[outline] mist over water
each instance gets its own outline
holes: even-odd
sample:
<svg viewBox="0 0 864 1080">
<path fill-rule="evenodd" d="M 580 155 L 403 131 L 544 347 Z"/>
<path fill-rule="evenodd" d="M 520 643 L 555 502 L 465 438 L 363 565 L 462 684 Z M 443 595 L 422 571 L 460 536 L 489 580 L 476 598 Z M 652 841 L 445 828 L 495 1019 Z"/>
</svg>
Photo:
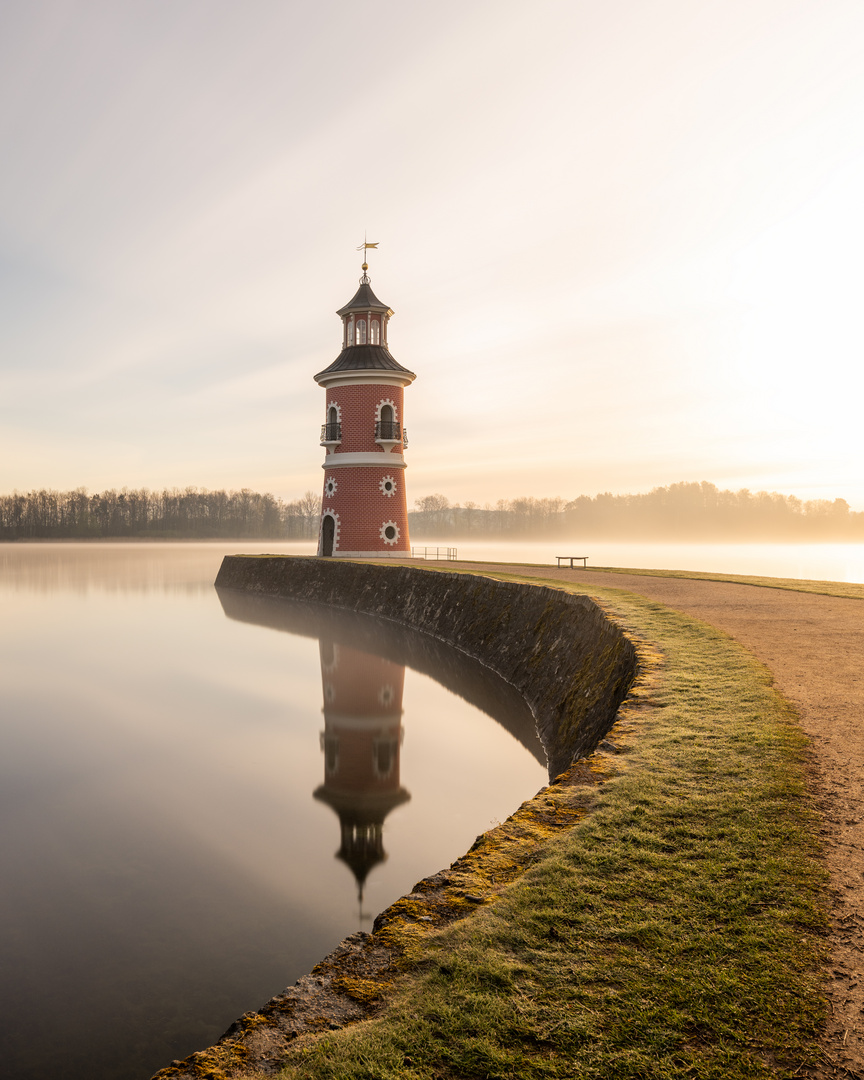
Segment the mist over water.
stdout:
<svg viewBox="0 0 864 1080">
<path fill-rule="evenodd" d="M 258 1006 L 307 971 L 346 934 L 370 927 L 375 913 L 465 852 L 477 834 L 506 816 L 547 781 L 542 754 L 525 707 L 482 668 L 400 629 L 396 645 L 377 624 L 212 588 L 224 551 L 274 545 L 0 545 L 0 691 L 4 753 L 0 759 L 0 944 L 0 1052 L 4 1078 L 35 1080 L 54 1075 L 77 1080 L 146 1080 L 156 1069 L 215 1040 L 238 1015 Z"/>
</svg>

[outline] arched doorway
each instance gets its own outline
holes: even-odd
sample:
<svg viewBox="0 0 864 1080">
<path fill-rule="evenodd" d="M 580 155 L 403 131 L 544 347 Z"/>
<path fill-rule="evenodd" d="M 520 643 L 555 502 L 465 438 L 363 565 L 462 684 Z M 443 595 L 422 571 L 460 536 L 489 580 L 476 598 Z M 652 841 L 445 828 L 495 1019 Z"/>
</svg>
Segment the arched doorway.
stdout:
<svg viewBox="0 0 864 1080">
<path fill-rule="evenodd" d="M 328 514 L 323 518 L 322 525 L 322 545 L 321 552 L 322 556 L 333 556 L 335 532 L 335 522 L 333 517 Z"/>
</svg>

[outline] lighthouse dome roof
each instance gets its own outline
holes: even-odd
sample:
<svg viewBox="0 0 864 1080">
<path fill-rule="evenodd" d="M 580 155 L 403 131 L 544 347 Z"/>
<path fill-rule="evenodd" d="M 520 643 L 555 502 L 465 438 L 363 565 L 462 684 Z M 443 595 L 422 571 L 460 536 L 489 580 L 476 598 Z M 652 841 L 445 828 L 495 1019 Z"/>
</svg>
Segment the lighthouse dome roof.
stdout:
<svg viewBox="0 0 864 1080">
<path fill-rule="evenodd" d="M 379 345 L 370 345 L 356 345 L 345 347 L 331 365 L 315 376 L 316 380 L 323 376 L 339 372 L 360 371 L 377 371 L 401 373 L 413 380 L 416 376 L 397 362 L 386 347 Z"/>
<path fill-rule="evenodd" d="M 393 311 L 376 297 L 368 281 L 362 281 L 354 297 L 344 306 L 336 312 L 340 317 L 355 311 L 373 311 L 392 315 Z"/>
</svg>

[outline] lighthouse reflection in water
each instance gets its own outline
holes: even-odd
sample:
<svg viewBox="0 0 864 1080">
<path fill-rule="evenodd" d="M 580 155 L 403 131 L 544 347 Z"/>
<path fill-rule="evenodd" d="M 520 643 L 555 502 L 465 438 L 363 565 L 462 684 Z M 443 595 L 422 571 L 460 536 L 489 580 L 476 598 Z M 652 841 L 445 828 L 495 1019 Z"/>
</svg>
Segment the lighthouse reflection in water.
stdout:
<svg viewBox="0 0 864 1080">
<path fill-rule="evenodd" d="M 516 691 L 486 667 L 428 635 L 390 621 L 297 600 L 267 598 L 240 590 L 218 589 L 219 600 L 228 618 L 309 641 L 309 651 L 287 643 L 284 653 L 286 689 L 297 702 L 285 702 L 292 752 L 283 774 L 286 909 L 298 928 L 298 946 L 320 942 L 319 958 L 346 933 L 367 928 L 370 919 L 424 878 L 459 858 L 494 821 L 502 820 L 547 781 L 546 761 L 529 708 Z M 311 664 L 320 669 L 320 692 L 308 680 Z"/>
<path fill-rule="evenodd" d="M 313 795 L 332 808 L 339 819 L 340 837 L 338 857 L 351 869 L 357 884 L 361 923 L 367 918 L 362 909 L 364 885 L 372 869 L 387 859 L 384 843 L 384 822 L 391 810 L 411 799 L 408 791 L 400 784 L 400 751 L 404 736 L 402 703 L 405 666 L 382 657 L 369 654 L 325 636 L 320 639 L 320 649 L 325 725 L 320 737 L 324 760 L 324 781 Z"/>
</svg>

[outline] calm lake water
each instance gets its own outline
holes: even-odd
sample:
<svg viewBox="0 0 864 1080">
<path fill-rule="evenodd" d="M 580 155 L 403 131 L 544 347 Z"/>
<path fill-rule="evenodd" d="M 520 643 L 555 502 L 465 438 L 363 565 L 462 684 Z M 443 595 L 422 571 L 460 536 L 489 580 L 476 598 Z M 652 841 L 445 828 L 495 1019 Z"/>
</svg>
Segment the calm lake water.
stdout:
<svg viewBox="0 0 864 1080">
<path fill-rule="evenodd" d="M 543 760 L 526 707 L 490 673 L 424 637 L 364 619 L 212 588 L 225 552 L 275 547 L 274 545 L 0 544 L 0 700 L 2 824 L 0 828 L 0 1072 L 11 1080 L 144 1080 L 158 1068 L 215 1040 L 235 1018 L 292 983 L 349 933 L 370 927 L 375 913 L 466 851 L 478 833 L 505 817 L 547 781 Z"/>
</svg>

